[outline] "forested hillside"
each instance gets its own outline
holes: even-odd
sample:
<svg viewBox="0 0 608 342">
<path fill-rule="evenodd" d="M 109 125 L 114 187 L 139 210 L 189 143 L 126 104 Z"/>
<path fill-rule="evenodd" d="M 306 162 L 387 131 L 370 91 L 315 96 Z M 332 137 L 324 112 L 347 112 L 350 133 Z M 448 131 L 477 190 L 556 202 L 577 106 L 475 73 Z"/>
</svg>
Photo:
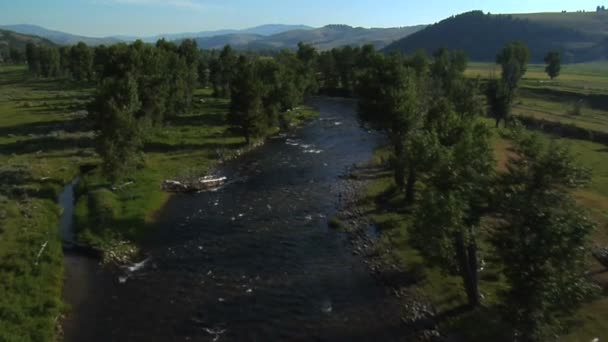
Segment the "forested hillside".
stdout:
<svg viewBox="0 0 608 342">
<path fill-rule="evenodd" d="M 19 54 L 19 60 L 15 62 L 20 62 L 25 58 L 21 58 L 24 56 L 25 46 L 30 42 L 39 45 L 46 46 L 50 46 L 54 45 L 51 41 L 39 37 L 21 34 L 14 32 L 0 29 L 0 61 L 11 60 L 11 49 L 15 55 L 15 53 Z M 16 59 L 14 55 L 12 59 Z"/>
<path fill-rule="evenodd" d="M 608 23 L 608 16 L 604 13 L 587 13 L 595 19 L 591 23 L 582 19 L 583 13 L 566 13 L 556 14 L 552 17 L 542 16 L 522 15 L 518 16 L 485 14 L 480 11 L 473 11 L 446 19 L 423 30 L 394 43 L 387 47 L 386 51 L 401 51 L 407 53 L 411 53 L 419 49 L 423 49 L 430 53 L 442 47 L 451 49 L 464 50 L 473 61 L 494 61 L 496 51 L 505 44 L 511 41 L 521 41 L 530 47 L 531 62 L 542 62 L 543 58 L 547 51 L 554 50 L 560 51 L 565 61 L 570 63 L 597 60 L 606 58 L 608 41 L 605 36 L 591 29 L 599 22 Z M 563 21 L 555 19 L 560 15 L 565 16 Z M 573 21 L 569 19 L 574 18 L 579 21 Z"/>
</svg>

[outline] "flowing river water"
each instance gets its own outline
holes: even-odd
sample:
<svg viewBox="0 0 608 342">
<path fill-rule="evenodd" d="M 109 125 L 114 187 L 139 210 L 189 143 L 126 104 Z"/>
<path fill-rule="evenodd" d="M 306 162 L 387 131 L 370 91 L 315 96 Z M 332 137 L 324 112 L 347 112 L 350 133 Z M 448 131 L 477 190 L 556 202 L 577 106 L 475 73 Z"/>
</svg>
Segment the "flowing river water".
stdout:
<svg viewBox="0 0 608 342">
<path fill-rule="evenodd" d="M 266 145 L 224 166 L 221 173 L 230 179 L 240 179 L 216 192 L 174 196 L 158 216 L 158 228 L 146 250 L 148 260 L 134 267 L 126 278 L 102 270 L 91 260 L 75 256 L 66 258 L 67 277 L 65 297 L 73 312 L 64 323 L 65 341 L 397 341 L 402 335 L 398 306 L 384 287 L 371 276 L 361 257 L 353 255 L 348 236 L 328 228 L 328 220 L 340 207 L 342 193 L 347 183 L 339 178 L 351 165 L 368 161 L 379 141 L 378 136 L 361 128 L 356 119 L 356 103 L 350 100 L 317 98 L 310 103 L 321 111 L 321 117 L 289 135 L 271 139 Z"/>
</svg>

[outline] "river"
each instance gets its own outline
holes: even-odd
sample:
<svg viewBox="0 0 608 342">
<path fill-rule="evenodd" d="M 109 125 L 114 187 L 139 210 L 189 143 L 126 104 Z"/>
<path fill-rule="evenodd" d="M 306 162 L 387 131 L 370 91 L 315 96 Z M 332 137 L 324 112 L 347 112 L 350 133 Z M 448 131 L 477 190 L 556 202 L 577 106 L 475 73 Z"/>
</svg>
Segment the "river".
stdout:
<svg viewBox="0 0 608 342">
<path fill-rule="evenodd" d="M 72 306 L 72 313 L 64 325 L 65 341 L 400 341 L 401 329 L 398 306 L 384 287 L 375 280 L 360 257 L 353 254 L 347 235 L 328 228 L 328 220 L 340 208 L 341 196 L 345 183 L 339 178 L 351 165 L 368 161 L 379 141 L 378 136 L 361 128 L 356 119 L 356 103 L 350 100 L 317 98 L 310 101 L 321 111 L 321 117 L 289 135 L 270 139 L 267 144 L 224 167 L 222 173 L 230 179 L 241 180 L 215 192 L 174 196 L 158 216 L 158 228 L 146 250 L 149 260 L 120 283 L 117 275 L 102 271 L 90 261 L 67 262 L 67 277 L 72 277 L 71 286 L 66 286 L 66 299 Z"/>
</svg>

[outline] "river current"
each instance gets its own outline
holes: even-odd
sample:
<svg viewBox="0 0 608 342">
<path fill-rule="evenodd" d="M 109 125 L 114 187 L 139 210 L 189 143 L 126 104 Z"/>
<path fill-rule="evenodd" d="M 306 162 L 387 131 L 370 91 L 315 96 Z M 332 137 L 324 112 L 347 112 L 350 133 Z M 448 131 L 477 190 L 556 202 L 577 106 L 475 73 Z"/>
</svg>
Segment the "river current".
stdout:
<svg viewBox="0 0 608 342">
<path fill-rule="evenodd" d="M 398 341 L 400 335 L 399 308 L 388 292 L 369 272 L 361 257 L 353 255 L 348 236 L 328 228 L 328 221 L 340 207 L 345 183 L 340 177 L 352 165 L 368 161 L 379 142 L 379 136 L 361 128 L 356 119 L 356 102 L 340 99 L 314 98 L 310 103 L 321 111 L 320 118 L 289 134 L 270 139 L 266 145 L 224 166 L 220 173 L 234 182 L 215 192 L 174 196 L 158 216 L 158 227 L 145 251 L 149 258 L 119 281 L 118 276 L 102 270 L 91 261 L 67 261 L 66 299 L 73 307 L 65 326 L 65 341 Z"/>
</svg>

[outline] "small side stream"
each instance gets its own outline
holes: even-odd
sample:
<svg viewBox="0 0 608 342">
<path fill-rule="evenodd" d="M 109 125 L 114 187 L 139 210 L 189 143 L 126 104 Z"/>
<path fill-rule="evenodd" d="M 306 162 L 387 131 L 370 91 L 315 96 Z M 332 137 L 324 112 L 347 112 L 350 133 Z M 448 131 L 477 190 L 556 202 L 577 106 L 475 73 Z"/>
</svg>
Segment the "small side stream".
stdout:
<svg viewBox="0 0 608 342">
<path fill-rule="evenodd" d="M 102 268 L 98 266 L 99 259 L 79 246 L 75 241 L 75 235 L 73 223 L 75 202 L 74 188 L 80 182 L 78 177 L 65 186 L 58 199 L 59 204 L 63 210 L 59 228 L 63 244 L 64 254 L 64 266 L 65 274 L 63 294 L 63 300 L 70 307 L 63 321 L 62 328 L 65 340 L 73 340 L 73 332 L 82 328 L 74 325 L 81 324 L 80 319 L 76 322 L 76 317 L 88 317 L 87 323 L 94 319 L 95 308 L 99 306 L 98 300 L 99 295 L 90 295 L 94 293 L 103 293 L 104 287 L 111 282 L 103 272 Z"/>
</svg>

